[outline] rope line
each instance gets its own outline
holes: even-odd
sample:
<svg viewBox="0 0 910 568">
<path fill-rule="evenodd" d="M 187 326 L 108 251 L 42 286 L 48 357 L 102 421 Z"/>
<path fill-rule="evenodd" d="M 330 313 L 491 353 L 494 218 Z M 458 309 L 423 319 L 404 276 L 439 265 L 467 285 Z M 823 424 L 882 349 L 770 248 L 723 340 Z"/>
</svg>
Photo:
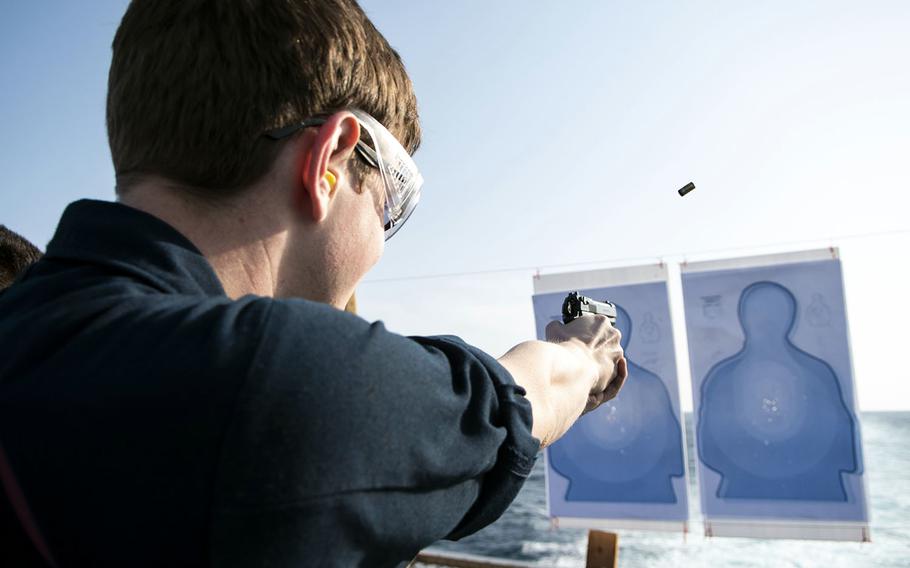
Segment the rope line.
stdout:
<svg viewBox="0 0 910 568">
<path fill-rule="evenodd" d="M 834 242 L 889 236 L 910 235 L 910 229 L 895 230 L 844 235 L 822 239 L 791 241 L 787 241 L 758 245 L 712 249 L 707 249 L 694 252 L 678 252 L 659 255 L 618 258 L 570 263 L 538 265 L 532 266 L 510 267 L 473 271 L 466 271 L 406 276 L 371 279 L 363 281 L 360 285 L 423 280 L 524 272 L 539 272 L 543 270 L 551 270 L 598 265 L 627 264 L 643 264 L 649 261 L 663 262 L 669 259 L 693 257 L 723 253 L 749 251 L 756 251 L 767 248 L 825 243 L 825 246 L 833 246 Z"/>
</svg>

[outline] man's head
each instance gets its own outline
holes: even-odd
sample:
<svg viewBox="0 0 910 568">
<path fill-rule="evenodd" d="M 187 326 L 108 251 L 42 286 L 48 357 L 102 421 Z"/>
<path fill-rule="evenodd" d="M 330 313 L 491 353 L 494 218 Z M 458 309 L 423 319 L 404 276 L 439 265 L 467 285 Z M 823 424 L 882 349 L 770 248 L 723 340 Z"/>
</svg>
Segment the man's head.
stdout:
<svg viewBox="0 0 910 568">
<path fill-rule="evenodd" d="M 132 0 L 114 39 L 107 105 L 108 134 L 120 193 L 129 190 L 134 179 L 151 173 L 206 192 L 214 199 L 232 190 L 240 190 L 260 179 L 270 169 L 282 145 L 263 136 L 266 131 L 350 108 L 362 109 L 387 127 L 411 153 L 416 150 L 420 140 L 416 100 L 410 80 L 399 57 L 353 0 Z"/>
<path fill-rule="evenodd" d="M 10 286 L 20 273 L 40 258 L 42 254 L 40 250 L 18 234 L 0 224 L 0 290 Z"/>
<path fill-rule="evenodd" d="M 230 209 L 245 222 L 235 224 L 238 232 L 246 228 L 261 235 L 282 235 L 281 267 L 271 277 L 286 283 L 283 294 L 320 297 L 321 292 L 307 294 L 304 287 L 352 288 L 382 253 L 384 180 L 357 152 L 358 142 L 373 144 L 362 121 L 349 111 L 359 109 L 386 127 L 410 154 L 421 142 L 415 94 L 400 58 L 353 0 L 132 0 L 114 39 L 107 106 L 108 131 L 120 199 L 134 206 L 170 192 L 213 211 Z M 321 123 L 294 131 L 292 136 L 276 137 L 267 134 L 316 118 Z M 303 269 L 308 271 L 309 284 L 293 284 Z"/>
</svg>

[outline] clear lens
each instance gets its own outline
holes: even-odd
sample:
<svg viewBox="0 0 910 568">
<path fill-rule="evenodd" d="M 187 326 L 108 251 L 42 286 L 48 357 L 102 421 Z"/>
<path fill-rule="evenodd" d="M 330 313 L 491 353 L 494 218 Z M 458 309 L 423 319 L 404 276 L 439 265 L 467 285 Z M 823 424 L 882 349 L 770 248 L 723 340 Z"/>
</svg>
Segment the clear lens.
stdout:
<svg viewBox="0 0 910 568">
<path fill-rule="evenodd" d="M 387 129 L 370 115 L 357 109 L 351 111 L 358 119 L 373 141 L 373 147 L 377 155 L 377 159 L 386 194 L 385 215 L 385 235 L 386 241 L 397 232 L 414 210 L 419 200 L 423 179 L 410 155 Z"/>
</svg>

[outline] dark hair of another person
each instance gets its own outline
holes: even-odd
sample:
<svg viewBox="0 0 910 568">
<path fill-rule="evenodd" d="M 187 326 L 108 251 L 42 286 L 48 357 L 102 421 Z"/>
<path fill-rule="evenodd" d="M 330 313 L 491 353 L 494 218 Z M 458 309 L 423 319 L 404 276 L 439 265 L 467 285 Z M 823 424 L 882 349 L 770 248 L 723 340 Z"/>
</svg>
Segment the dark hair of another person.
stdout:
<svg viewBox="0 0 910 568">
<path fill-rule="evenodd" d="M 38 260 L 42 255 L 41 251 L 27 240 L 18 234 L 10 230 L 5 225 L 0 225 L 0 290 L 6 288 L 12 284 L 22 271 Z"/>
<path fill-rule="evenodd" d="M 400 58 L 354 0 L 132 0 L 114 37 L 107 103 L 107 127 L 119 194 L 125 192 L 145 175 L 156 175 L 183 184 L 211 200 L 230 195 L 259 180 L 271 167 L 283 144 L 262 136 L 266 131 L 348 108 L 360 108 L 382 122 L 412 154 L 420 143 L 420 129 L 413 87 Z"/>
</svg>

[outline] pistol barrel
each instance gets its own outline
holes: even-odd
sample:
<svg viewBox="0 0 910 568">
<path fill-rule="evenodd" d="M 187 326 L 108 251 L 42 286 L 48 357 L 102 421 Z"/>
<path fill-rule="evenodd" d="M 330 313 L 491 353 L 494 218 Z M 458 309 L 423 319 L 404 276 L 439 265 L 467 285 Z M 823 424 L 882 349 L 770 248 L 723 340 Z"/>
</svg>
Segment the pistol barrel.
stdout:
<svg viewBox="0 0 910 568">
<path fill-rule="evenodd" d="M 602 302 L 591 299 L 579 294 L 578 291 L 569 293 L 564 301 L 562 309 L 563 323 L 566 324 L 587 313 L 604 315 L 610 320 L 611 324 L 615 324 L 616 320 L 616 309 L 615 305 L 608 301 Z"/>
</svg>

